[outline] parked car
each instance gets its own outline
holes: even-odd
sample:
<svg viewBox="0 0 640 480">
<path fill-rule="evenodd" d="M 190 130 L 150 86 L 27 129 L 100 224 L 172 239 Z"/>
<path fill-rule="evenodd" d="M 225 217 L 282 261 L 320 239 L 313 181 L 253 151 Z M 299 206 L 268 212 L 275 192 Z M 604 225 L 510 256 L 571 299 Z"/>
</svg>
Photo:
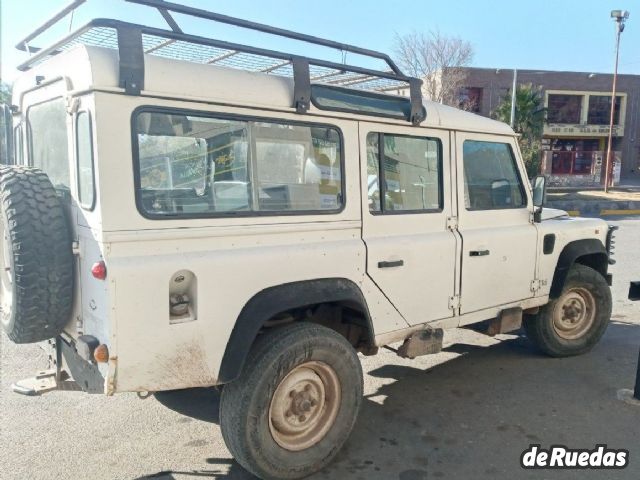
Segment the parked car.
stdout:
<svg viewBox="0 0 640 480">
<path fill-rule="evenodd" d="M 587 353 L 603 335 L 611 316 L 610 228 L 600 219 L 571 218 L 561 211 L 543 208 L 544 177 L 530 185 L 513 130 L 508 125 L 421 99 L 419 80 L 405 76 L 385 54 L 159 1 L 171 28 L 166 30 L 112 20 L 95 20 L 51 46 L 37 50 L 20 68 L 25 73 L 14 83 L 12 105 L 4 107 L 3 164 L 0 170 L 0 278 L 1 323 L 8 337 L 16 343 L 49 342 L 54 366 L 46 388 L 55 388 L 70 378 L 87 393 L 151 392 L 220 385 L 221 432 L 231 453 L 243 467 L 261 478 L 301 478 L 326 466 L 349 437 L 362 402 L 363 380 L 358 354 L 375 355 L 380 347 L 398 344 L 397 354 L 409 358 L 440 351 L 444 329 L 485 324 L 491 335 L 524 327 L 529 339 L 546 355 L 565 356 Z M 367 56 L 387 64 L 379 70 L 293 55 L 182 33 L 169 12 L 238 25 Z M 15 384 L 22 393 L 40 393 L 45 378 Z M 410 98 L 382 93 L 395 85 L 409 86 Z"/>
</svg>

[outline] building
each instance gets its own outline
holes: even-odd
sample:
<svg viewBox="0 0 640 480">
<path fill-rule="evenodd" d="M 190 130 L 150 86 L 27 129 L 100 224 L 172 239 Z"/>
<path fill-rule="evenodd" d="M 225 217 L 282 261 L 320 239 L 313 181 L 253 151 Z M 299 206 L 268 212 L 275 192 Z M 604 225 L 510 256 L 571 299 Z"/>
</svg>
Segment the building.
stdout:
<svg viewBox="0 0 640 480">
<path fill-rule="evenodd" d="M 591 186 L 600 185 L 604 179 L 603 163 L 606 155 L 610 116 L 611 94 L 613 75 L 597 73 L 548 71 L 518 70 L 517 79 L 518 84 L 532 84 L 541 88 L 543 94 L 546 117 L 544 128 L 541 172 L 549 176 L 551 185 Z M 640 75 L 618 75 L 612 147 L 615 153 L 614 176 L 615 183 L 640 184 Z M 459 96 L 460 106 L 488 117 L 504 97 L 511 92 L 514 70 L 479 68 L 466 68 L 467 77 Z"/>
</svg>

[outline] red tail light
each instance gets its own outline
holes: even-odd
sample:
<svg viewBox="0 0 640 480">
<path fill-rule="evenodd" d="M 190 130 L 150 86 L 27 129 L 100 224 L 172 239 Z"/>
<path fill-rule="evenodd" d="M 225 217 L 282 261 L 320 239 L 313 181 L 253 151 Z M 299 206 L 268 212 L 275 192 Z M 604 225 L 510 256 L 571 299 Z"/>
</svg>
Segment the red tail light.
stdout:
<svg viewBox="0 0 640 480">
<path fill-rule="evenodd" d="M 101 280 L 105 279 L 107 275 L 107 271 L 106 266 L 104 261 L 100 261 L 95 263 L 94 263 L 91 269 L 91 272 L 94 278 Z"/>
</svg>

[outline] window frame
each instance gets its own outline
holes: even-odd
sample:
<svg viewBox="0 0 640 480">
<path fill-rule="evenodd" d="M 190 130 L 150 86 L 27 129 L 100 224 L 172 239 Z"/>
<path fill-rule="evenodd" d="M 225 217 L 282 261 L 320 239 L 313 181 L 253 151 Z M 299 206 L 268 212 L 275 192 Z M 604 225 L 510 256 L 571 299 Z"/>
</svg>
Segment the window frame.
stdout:
<svg viewBox="0 0 640 480">
<path fill-rule="evenodd" d="M 341 128 L 334 124 L 292 120 L 275 117 L 266 117 L 182 108 L 151 105 L 145 105 L 135 108 L 131 114 L 131 137 L 134 189 L 136 208 L 142 217 L 151 220 L 182 220 L 224 218 L 269 217 L 326 215 L 338 215 L 346 209 L 347 201 L 344 136 Z M 341 193 L 340 191 L 341 204 L 338 209 L 324 210 L 281 210 L 277 211 L 255 210 L 172 214 L 174 213 L 163 213 L 157 214 L 148 212 L 143 208 L 140 185 L 140 166 L 138 136 L 136 129 L 136 119 L 140 113 L 158 113 L 174 115 L 196 116 L 221 120 L 252 122 L 276 123 L 282 125 L 327 128 L 335 130 L 338 134 L 340 146 Z M 252 180 L 252 195 L 254 186 L 253 179 L 255 173 L 250 173 Z M 248 165 L 254 164 L 253 160 L 249 158 Z"/>
<path fill-rule="evenodd" d="M 614 118 L 613 126 L 620 126 L 623 100 L 623 95 L 617 94 L 615 95 L 615 99 L 613 99 L 611 94 L 607 94 L 603 92 L 602 94 L 598 94 L 592 93 L 588 95 L 587 104 L 586 124 L 588 125 L 609 126 L 611 114 L 611 109 L 614 109 L 615 116 L 617 116 L 617 119 Z M 596 98 L 604 98 L 609 99 L 609 104 L 608 113 L 606 113 L 603 123 L 596 123 L 591 121 L 594 114 L 592 114 L 592 100 Z M 619 103 L 618 107 L 615 103 Z"/>
<path fill-rule="evenodd" d="M 366 133 L 365 139 L 371 134 L 378 135 L 378 178 L 380 197 L 380 211 L 374 211 L 367 208 L 370 214 L 375 216 L 388 215 L 417 214 L 423 214 L 440 213 L 444 210 L 443 153 L 442 140 L 438 137 L 422 136 L 406 134 L 399 134 L 381 131 L 371 130 Z M 384 200 L 386 193 L 386 178 L 383 166 L 384 150 L 384 135 L 418 139 L 432 140 L 437 143 L 438 151 L 438 195 L 439 207 L 434 209 L 390 210 L 388 211 L 384 209 Z"/>
<path fill-rule="evenodd" d="M 546 123 L 550 125 L 577 125 L 581 124 L 584 113 L 585 107 L 584 103 L 585 99 L 588 95 L 582 92 L 557 92 L 547 92 L 547 96 L 545 104 L 546 110 Z M 550 106 L 551 101 L 551 97 L 575 97 L 579 99 L 578 104 L 577 121 L 559 121 L 555 118 L 549 118 L 552 112 L 556 116 L 560 110 L 552 110 Z"/>
<path fill-rule="evenodd" d="M 524 205 L 507 207 L 481 208 L 469 208 L 463 200 L 462 204 L 466 211 L 472 212 L 506 210 L 510 210 L 529 209 L 529 200 L 526 191 L 525 185 L 517 158 L 512 144 L 510 141 L 502 142 L 497 141 L 472 138 L 463 138 L 461 155 L 462 163 L 462 186 L 463 190 L 467 181 L 464 163 L 464 146 L 465 142 L 477 142 L 498 144 L 502 144 L 507 146 L 511 155 L 512 164 L 516 173 L 519 184 L 520 190 L 523 199 Z"/>
<path fill-rule="evenodd" d="M 93 135 L 93 122 L 91 112 L 88 110 L 81 110 L 76 113 L 74 121 L 74 145 L 76 176 L 76 183 L 78 202 L 82 209 L 90 212 L 95 209 L 96 201 L 95 161 Z M 88 121 L 90 146 L 91 168 L 92 195 L 90 204 L 83 203 L 80 197 L 81 187 L 80 164 L 79 146 L 78 129 L 78 125 L 81 114 L 86 114 Z"/>
<path fill-rule="evenodd" d="M 14 164 L 17 165 L 24 165 L 24 136 L 23 121 L 14 126 L 13 132 Z"/>
</svg>

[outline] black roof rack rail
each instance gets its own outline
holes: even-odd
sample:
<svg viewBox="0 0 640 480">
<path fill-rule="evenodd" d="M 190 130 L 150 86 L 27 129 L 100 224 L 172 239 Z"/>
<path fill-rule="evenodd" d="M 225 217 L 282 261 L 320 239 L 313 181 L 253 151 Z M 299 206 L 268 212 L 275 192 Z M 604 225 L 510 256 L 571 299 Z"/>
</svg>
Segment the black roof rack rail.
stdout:
<svg viewBox="0 0 640 480">
<path fill-rule="evenodd" d="M 207 64 L 213 64 L 253 71 L 294 77 L 294 97 L 292 105 L 300 114 L 308 111 L 312 98 L 312 83 L 323 83 L 335 88 L 343 87 L 351 95 L 362 93 L 365 98 L 372 95 L 362 90 L 387 91 L 394 89 L 410 90 L 407 108 L 401 108 L 403 117 L 416 126 L 427 116 L 422 103 L 421 80 L 404 75 L 390 57 L 384 53 L 305 34 L 266 25 L 162 0 L 124 0 L 130 3 L 157 8 L 171 30 L 157 28 L 110 19 L 95 19 L 46 48 L 31 47 L 30 42 L 84 3 L 87 0 L 72 0 L 69 4 L 19 42 L 15 48 L 31 53 L 31 57 L 19 66 L 19 70 L 25 71 L 50 57 L 79 44 L 102 46 L 118 49 L 119 55 L 119 83 L 128 95 L 138 95 L 144 88 L 144 55 L 149 54 Z M 227 24 L 334 49 L 343 53 L 348 52 L 382 61 L 386 66 L 384 71 L 234 43 L 185 33 L 172 16 L 171 12 Z M 366 114 L 377 114 L 375 109 L 366 110 Z"/>
</svg>

